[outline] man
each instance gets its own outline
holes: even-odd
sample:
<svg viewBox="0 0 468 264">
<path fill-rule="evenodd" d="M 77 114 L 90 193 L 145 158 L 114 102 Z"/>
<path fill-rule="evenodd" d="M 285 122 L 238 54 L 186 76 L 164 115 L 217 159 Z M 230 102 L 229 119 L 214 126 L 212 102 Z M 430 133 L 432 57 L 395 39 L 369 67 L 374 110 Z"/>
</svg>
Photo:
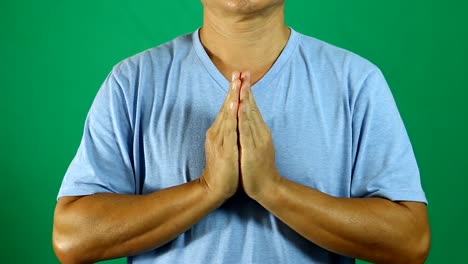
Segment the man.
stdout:
<svg viewBox="0 0 468 264">
<path fill-rule="evenodd" d="M 85 263 L 125 256 L 130 263 L 353 263 L 355 258 L 380 263 L 423 263 L 428 253 L 430 239 L 424 193 L 421 188 L 418 170 L 410 143 L 392 96 L 381 73 L 375 66 L 356 55 L 296 32 L 284 25 L 284 0 L 203 0 L 205 22 L 200 30 L 127 59 L 115 67 L 101 88 L 88 115 L 81 145 L 63 181 L 55 214 L 53 240 L 55 252 L 62 263 Z"/>
</svg>

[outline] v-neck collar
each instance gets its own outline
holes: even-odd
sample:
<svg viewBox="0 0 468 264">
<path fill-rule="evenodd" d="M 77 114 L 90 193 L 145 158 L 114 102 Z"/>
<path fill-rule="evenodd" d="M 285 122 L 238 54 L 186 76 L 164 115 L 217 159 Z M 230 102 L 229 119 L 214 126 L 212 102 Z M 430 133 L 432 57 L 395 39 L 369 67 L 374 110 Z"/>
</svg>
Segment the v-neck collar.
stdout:
<svg viewBox="0 0 468 264">
<path fill-rule="evenodd" d="M 300 38 L 298 33 L 291 28 L 290 29 L 290 35 L 288 40 L 280 55 L 265 75 L 256 83 L 252 87 L 253 90 L 263 90 L 262 88 L 268 85 L 280 72 L 289 60 L 298 43 Z M 217 68 L 214 64 L 209 57 L 200 40 L 199 33 L 200 29 L 197 29 L 192 35 L 192 40 L 194 49 L 202 64 L 211 76 L 224 91 L 227 91 L 229 86 L 229 82 Z"/>
</svg>

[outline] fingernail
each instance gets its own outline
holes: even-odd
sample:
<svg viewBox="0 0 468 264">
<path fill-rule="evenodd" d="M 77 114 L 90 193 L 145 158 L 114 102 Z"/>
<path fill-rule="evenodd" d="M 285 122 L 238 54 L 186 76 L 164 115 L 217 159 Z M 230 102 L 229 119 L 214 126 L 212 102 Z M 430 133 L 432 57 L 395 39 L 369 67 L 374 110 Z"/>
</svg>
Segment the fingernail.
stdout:
<svg viewBox="0 0 468 264">
<path fill-rule="evenodd" d="M 232 88 L 232 90 L 236 90 L 237 88 L 237 82 L 235 81 L 233 81 Z"/>
<path fill-rule="evenodd" d="M 237 79 L 237 73 L 235 72 L 232 73 L 231 81 L 235 81 L 233 80 Z"/>
<path fill-rule="evenodd" d="M 235 105 L 234 101 L 233 103 L 232 101 L 230 104 L 230 110 L 233 110 Z"/>
<path fill-rule="evenodd" d="M 250 71 L 245 71 L 241 73 L 243 74 L 242 75 L 241 77 L 243 81 L 247 81 L 250 82 Z"/>
</svg>

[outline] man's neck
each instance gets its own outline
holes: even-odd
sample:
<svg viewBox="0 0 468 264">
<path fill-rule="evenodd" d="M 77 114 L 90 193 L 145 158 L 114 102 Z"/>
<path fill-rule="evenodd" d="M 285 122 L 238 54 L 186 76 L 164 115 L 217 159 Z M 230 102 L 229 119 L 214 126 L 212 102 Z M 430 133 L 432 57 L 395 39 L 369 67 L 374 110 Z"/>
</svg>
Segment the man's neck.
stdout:
<svg viewBox="0 0 468 264">
<path fill-rule="evenodd" d="M 286 44 L 290 34 L 290 30 L 284 23 L 284 11 L 282 6 L 269 10 L 265 10 L 261 13 L 243 14 L 225 14 L 213 12 L 209 10 L 205 10 L 204 15 L 204 24 L 200 31 L 200 38 L 202 43 L 211 59 L 221 73 L 229 80 L 232 71 L 243 71 L 247 70 L 251 72 L 252 80 L 252 84 L 261 79 L 265 73 L 269 70 L 280 54 Z"/>
</svg>

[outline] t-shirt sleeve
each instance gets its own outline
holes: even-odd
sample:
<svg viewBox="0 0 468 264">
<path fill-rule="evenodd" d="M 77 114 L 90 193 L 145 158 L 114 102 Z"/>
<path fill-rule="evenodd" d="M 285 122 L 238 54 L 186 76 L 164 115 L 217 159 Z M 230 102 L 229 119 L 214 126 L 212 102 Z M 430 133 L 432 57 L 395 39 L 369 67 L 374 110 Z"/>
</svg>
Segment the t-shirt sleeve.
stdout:
<svg viewBox="0 0 468 264">
<path fill-rule="evenodd" d="M 428 203 L 421 185 L 419 170 L 410 141 L 393 97 L 385 79 L 380 70 L 374 69 L 367 77 L 357 92 L 352 114 L 353 150 L 353 166 L 351 192 L 351 197 L 380 197 L 395 201 L 414 201 Z"/>
<path fill-rule="evenodd" d="M 132 158 L 132 129 L 127 98 L 117 78 L 115 68 L 109 75 L 99 90 L 88 113 L 84 127 L 83 135 L 78 150 L 65 175 L 57 197 L 88 195 L 98 193 L 122 193 L 131 194 L 135 193 L 135 182 Z"/>
</svg>

